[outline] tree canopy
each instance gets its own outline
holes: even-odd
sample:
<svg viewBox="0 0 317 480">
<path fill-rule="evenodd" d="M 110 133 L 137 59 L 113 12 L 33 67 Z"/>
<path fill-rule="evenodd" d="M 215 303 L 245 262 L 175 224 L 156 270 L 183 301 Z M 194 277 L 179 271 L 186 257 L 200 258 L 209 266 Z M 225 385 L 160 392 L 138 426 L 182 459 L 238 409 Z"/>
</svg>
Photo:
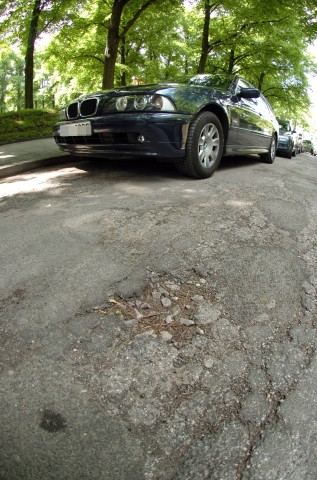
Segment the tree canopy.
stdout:
<svg viewBox="0 0 317 480">
<path fill-rule="evenodd" d="M 307 49 L 317 38 L 317 8 L 315 0 L 297 0 L 296 4 L 285 0 L 272 0 L 268 2 L 256 0 L 221 0 L 89 0 L 82 2 L 71 0 L 0 0 L 0 111 L 43 106 L 59 106 L 75 96 L 93 91 L 131 83 L 150 83 L 169 79 L 176 80 L 183 75 L 208 72 L 227 72 L 243 76 L 260 89 L 270 101 L 278 115 L 296 118 L 301 122 L 309 107 L 308 75 L 317 74 L 316 66 Z"/>
</svg>

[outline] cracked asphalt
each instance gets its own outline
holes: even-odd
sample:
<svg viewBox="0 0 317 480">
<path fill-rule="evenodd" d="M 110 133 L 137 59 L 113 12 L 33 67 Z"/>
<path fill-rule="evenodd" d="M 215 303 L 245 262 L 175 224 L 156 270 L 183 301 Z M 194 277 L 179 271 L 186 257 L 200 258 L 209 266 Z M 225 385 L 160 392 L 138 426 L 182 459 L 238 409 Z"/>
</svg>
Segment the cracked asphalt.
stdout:
<svg viewBox="0 0 317 480">
<path fill-rule="evenodd" d="M 179 176 L 171 165 L 130 162 L 72 161 L 0 180 L 1 248 L 0 301 L 0 480 L 313 480 L 317 478 L 316 332 L 317 232 L 316 158 L 304 153 L 290 160 L 277 157 L 273 165 L 264 165 L 255 158 L 225 159 L 211 179 L 197 181 Z"/>
</svg>

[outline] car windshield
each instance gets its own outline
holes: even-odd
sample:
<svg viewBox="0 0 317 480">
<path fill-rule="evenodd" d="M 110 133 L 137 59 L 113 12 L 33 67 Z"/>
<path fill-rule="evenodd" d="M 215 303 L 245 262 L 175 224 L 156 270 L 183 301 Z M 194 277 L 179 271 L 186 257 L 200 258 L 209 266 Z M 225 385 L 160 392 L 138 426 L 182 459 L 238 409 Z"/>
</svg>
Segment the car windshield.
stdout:
<svg viewBox="0 0 317 480">
<path fill-rule="evenodd" d="M 279 123 L 279 127 L 281 131 L 282 128 L 284 131 L 289 131 L 291 130 L 289 122 L 284 120 L 278 119 Z"/>
<path fill-rule="evenodd" d="M 217 89 L 224 90 L 228 90 L 233 82 L 233 77 L 229 75 L 213 74 L 199 74 L 188 79 L 187 84 L 191 85 L 204 86 L 209 86 Z"/>
</svg>

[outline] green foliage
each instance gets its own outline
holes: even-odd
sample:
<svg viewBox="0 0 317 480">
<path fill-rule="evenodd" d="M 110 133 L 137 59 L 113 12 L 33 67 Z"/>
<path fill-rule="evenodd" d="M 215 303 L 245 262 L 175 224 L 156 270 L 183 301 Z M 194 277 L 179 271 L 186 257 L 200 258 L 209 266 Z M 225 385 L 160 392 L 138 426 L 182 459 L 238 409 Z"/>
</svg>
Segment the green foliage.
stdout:
<svg viewBox="0 0 317 480">
<path fill-rule="evenodd" d="M 116 63 L 115 82 L 117 86 L 133 83 L 152 83 L 164 80 L 176 80 L 185 74 L 196 74 L 201 59 L 203 31 L 206 9 L 209 4 L 211 14 L 207 39 L 208 47 L 205 70 L 209 72 L 230 72 L 241 75 L 260 88 L 270 101 L 278 115 L 301 120 L 309 109 L 309 101 L 307 76 L 316 72 L 316 66 L 306 49 L 317 37 L 317 8 L 315 0 L 297 0 L 296 4 L 285 0 L 260 1 L 256 0 L 224 0 L 220 3 L 209 0 L 191 0 L 191 9 L 185 7 L 180 0 L 164 0 L 154 2 L 131 24 L 134 17 L 147 0 L 128 0 L 123 10 L 119 32 L 119 51 Z M 42 107 L 62 106 L 71 99 L 82 94 L 100 90 L 102 83 L 104 64 L 104 55 L 113 1 L 91 0 L 80 2 L 73 0 L 45 0 L 42 4 L 38 35 L 35 46 L 35 66 L 34 89 L 35 105 Z M 21 107 L 23 100 L 23 65 L 27 33 L 34 0 L 0 0 L 0 111 Z M 41 42 L 45 39 L 41 32 L 49 32 L 51 41 L 43 46 Z"/>
<path fill-rule="evenodd" d="M 20 55 L 8 47 L 0 52 L 0 114 L 11 108 L 15 108 L 19 110 L 22 108 L 24 96 L 23 95 L 24 73 L 24 62 Z"/>
<path fill-rule="evenodd" d="M 177 72 L 184 61 L 186 56 L 186 45 L 181 35 L 182 26 L 181 22 L 183 12 L 179 5 L 180 1 L 167 0 L 151 5 L 132 27 L 127 30 L 128 23 L 143 2 L 135 1 L 128 5 L 122 18 L 120 51 L 117 59 L 115 83 L 117 86 L 134 82 L 154 82 L 171 76 L 173 71 Z M 56 71 L 59 76 L 58 82 L 64 85 L 63 92 L 57 93 L 56 102 L 61 105 L 71 97 L 101 89 L 103 70 L 103 58 L 104 54 L 111 8 L 107 2 L 91 0 L 78 6 L 77 12 L 60 30 L 46 50 L 46 60 L 53 76 Z M 162 8 L 163 3 L 166 8 Z"/>
<path fill-rule="evenodd" d="M 118 64 L 118 70 L 124 66 L 126 70 L 125 82 L 122 82 L 122 76 L 117 76 L 116 81 L 117 85 L 123 84 L 136 83 L 153 83 L 175 77 L 180 71 L 184 72 L 186 68 L 187 51 L 183 24 L 184 16 L 184 12 L 177 3 L 172 1 L 166 2 L 164 10 L 161 3 L 154 4 L 139 20 L 128 33 L 124 38 L 124 42 L 122 46 L 124 49 L 124 65 L 123 64 L 121 55 L 121 64 Z"/>
<path fill-rule="evenodd" d="M 286 116 L 302 120 L 309 107 L 307 75 L 316 70 L 316 66 L 307 52 L 307 47 L 312 38 L 311 31 L 308 26 L 312 21 L 312 12 L 316 10 L 316 4 L 312 1 L 299 0 L 296 4 L 291 4 L 285 0 L 261 2 L 251 0 L 239 2 L 232 0 L 225 0 L 220 3 L 210 3 L 213 7 L 208 38 L 208 54 L 205 71 L 212 72 L 226 72 L 240 75 L 245 77 L 261 90 L 269 100 L 278 115 L 287 112 Z M 206 7 L 208 0 L 200 5 Z"/>
<path fill-rule="evenodd" d="M 18 112 L 8 112 L 0 115 L 0 144 L 11 143 L 9 142 L 20 141 L 43 137 L 48 137 L 52 136 L 52 126 L 59 120 L 59 112 L 52 110 L 34 110 L 22 110 Z"/>
</svg>

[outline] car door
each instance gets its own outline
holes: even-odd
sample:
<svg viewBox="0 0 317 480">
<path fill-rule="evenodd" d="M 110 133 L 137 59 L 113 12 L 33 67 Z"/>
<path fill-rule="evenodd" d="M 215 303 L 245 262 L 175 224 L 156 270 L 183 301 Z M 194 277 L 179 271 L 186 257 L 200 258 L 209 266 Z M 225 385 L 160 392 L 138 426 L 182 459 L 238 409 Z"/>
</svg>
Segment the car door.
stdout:
<svg viewBox="0 0 317 480">
<path fill-rule="evenodd" d="M 261 127 L 262 143 L 268 148 L 270 148 L 272 136 L 276 128 L 278 131 L 278 125 L 274 114 L 268 102 L 265 97 L 261 93 L 261 95 L 258 99 L 258 106 L 261 117 Z"/>
<path fill-rule="evenodd" d="M 234 113 L 235 119 L 238 124 L 238 132 L 236 140 L 238 149 L 241 152 L 245 151 L 251 153 L 267 147 L 267 127 L 266 120 L 267 114 L 263 115 L 263 101 L 261 97 L 257 98 L 240 98 L 240 97 L 234 108 L 235 112 Z M 241 88 L 252 88 L 252 85 L 240 78 L 237 85 L 237 95 Z"/>
</svg>

